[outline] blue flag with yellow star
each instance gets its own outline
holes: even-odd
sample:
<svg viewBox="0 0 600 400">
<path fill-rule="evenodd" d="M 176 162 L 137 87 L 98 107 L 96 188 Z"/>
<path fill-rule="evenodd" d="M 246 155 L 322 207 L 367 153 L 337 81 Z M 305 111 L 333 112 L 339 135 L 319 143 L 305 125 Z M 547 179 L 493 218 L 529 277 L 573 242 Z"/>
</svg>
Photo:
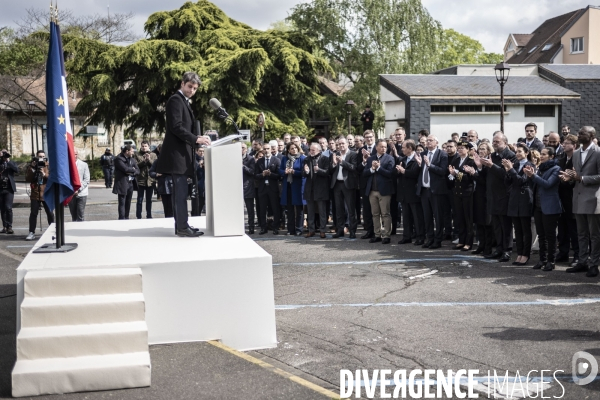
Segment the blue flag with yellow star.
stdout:
<svg viewBox="0 0 600 400">
<path fill-rule="evenodd" d="M 51 211 L 56 207 L 55 200 L 55 191 L 58 191 L 59 203 L 66 204 L 70 201 L 74 194 L 81 186 L 74 153 L 73 132 L 70 123 L 68 100 L 62 43 L 59 25 L 51 21 L 50 28 L 50 40 L 46 71 L 46 86 L 48 125 L 47 134 L 49 169 L 50 173 L 44 194 L 44 199 Z"/>
</svg>

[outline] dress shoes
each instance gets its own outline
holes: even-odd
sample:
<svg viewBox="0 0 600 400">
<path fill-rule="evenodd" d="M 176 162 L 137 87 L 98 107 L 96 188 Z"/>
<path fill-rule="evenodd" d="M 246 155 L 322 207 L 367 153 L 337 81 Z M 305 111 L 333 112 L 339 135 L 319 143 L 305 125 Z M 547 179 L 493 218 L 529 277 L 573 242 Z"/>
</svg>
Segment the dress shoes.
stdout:
<svg viewBox="0 0 600 400">
<path fill-rule="evenodd" d="M 273 230 L 273 235 L 278 235 L 279 233 L 279 231 L 277 230 Z"/>
<path fill-rule="evenodd" d="M 366 233 L 360 237 L 362 238 L 360 239 L 370 239 L 375 237 L 373 232 L 368 232 Z"/>
<path fill-rule="evenodd" d="M 567 268 L 565 272 L 570 273 L 587 272 L 588 270 L 588 269 L 587 265 L 581 263 L 577 263 L 576 265 L 570 268 Z"/>
<path fill-rule="evenodd" d="M 259 231 L 259 235 L 263 235 L 267 233 L 268 231 L 266 229 L 262 229 Z"/>
<path fill-rule="evenodd" d="M 369 240 L 369 243 L 374 243 L 383 241 L 382 240 L 382 238 L 378 237 L 374 237 Z"/>
<path fill-rule="evenodd" d="M 441 243 L 434 243 L 428 247 L 430 248 L 428 249 L 435 249 L 440 248 L 442 247 Z"/>
<path fill-rule="evenodd" d="M 468 246 L 462 246 L 464 247 L 459 250 L 464 251 L 468 251 L 472 249 Z"/>
<path fill-rule="evenodd" d="M 545 261 L 541 261 L 541 260 L 531 269 L 543 269 L 541 268 L 545 267 L 546 263 Z"/>
<path fill-rule="evenodd" d="M 464 245 L 456 245 L 451 248 L 454 250 L 459 250 L 463 249 Z"/>
<path fill-rule="evenodd" d="M 250 235 L 255 233 L 254 228 L 252 228 L 248 230 L 248 234 L 250 234 Z"/>
<path fill-rule="evenodd" d="M 189 228 L 194 231 L 198 232 L 199 230 L 199 229 L 194 227 L 190 225 L 188 225 Z"/>
<path fill-rule="evenodd" d="M 179 229 L 176 231 L 176 235 L 182 237 L 198 237 L 204 234 L 204 232 L 194 231 L 189 227 L 185 229 Z"/>
<path fill-rule="evenodd" d="M 323 232 L 320 233 L 320 238 L 325 239 L 326 238 L 326 234 Z"/>
<path fill-rule="evenodd" d="M 398 240 L 398 244 L 407 244 L 412 242 L 412 240 L 410 239 L 403 239 L 399 241 Z"/>
<path fill-rule="evenodd" d="M 382 244 L 390 244 L 390 240 L 391 242 L 390 238 L 383 238 L 382 240 Z"/>
<path fill-rule="evenodd" d="M 556 255 L 555 262 L 568 262 L 569 260 L 568 254 L 560 254 L 560 253 Z"/>
<path fill-rule="evenodd" d="M 350 232 L 349 238 L 352 239 L 356 239 L 356 235 L 355 232 Z"/>
<path fill-rule="evenodd" d="M 571 263 L 571 267 L 575 267 L 579 262 L 579 258 L 578 256 L 574 256 L 572 261 Z"/>
<path fill-rule="evenodd" d="M 413 244 L 416 246 L 422 246 L 424 244 L 424 240 L 416 240 Z"/>
<path fill-rule="evenodd" d="M 475 250 L 471 251 L 471 254 L 479 254 L 483 253 L 483 250 L 485 250 L 481 247 L 479 247 Z"/>
<path fill-rule="evenodd" d="M 422 248 L 429 248 L 433 245 L 433 241 L 427 241 L 429 242 L 425 242 L 422 246 Z"/>
<path fill-rule="evenodd" d="M 552 271 L 555 267 L 555 262 L 548 261 L 542 269 L 544 271 Z"/>
<path fill-rule="evenodd" d="M 338 238 L 342 237 L 343 239 L 344 235 L 344 232 L 342 231 L 340 232 L 336 232 L 333 236 L 332 234 L 332 238 Z"/>
<path fill-rule="evenodd" d="M 594 265 L 596 266 L 591 266 L 586 274 L 586 277 L 594 277 L 598 275 L 599 273 L 598 266 Z"/>
<path fill-rule="evenodd" d="M 506 262 L 510 261 L 511 257 L 510 253 L 506 252 L 502 254 L 502 257 L 497 261 L 502 262 Z"/>
<path fill-rule="evenodd" d="M 498 259 L 502 257 L 503 255 L 503 253 L 499 252 L 495 252 L 489 255 L 484 256 L 484 258 L 489 259 Z"/>
<path fill-rule="evenodd" d="M 315 236 L 315 232 L 310 232 L 306 234 L 305 233 L 305 238 L 309 238 Z"/>
</svg>

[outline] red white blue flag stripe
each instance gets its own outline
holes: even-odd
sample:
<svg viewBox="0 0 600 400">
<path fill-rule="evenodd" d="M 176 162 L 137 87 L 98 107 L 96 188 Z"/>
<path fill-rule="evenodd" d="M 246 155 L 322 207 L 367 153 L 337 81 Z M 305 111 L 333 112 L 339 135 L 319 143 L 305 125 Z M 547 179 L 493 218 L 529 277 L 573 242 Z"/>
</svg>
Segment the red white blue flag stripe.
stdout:
<svg viewBox="0 0 600 400">
<path fill-rule="evenodd" d="M 55 190 L 59 193 L 59 202 L 66 205 L 81 186 L 74 153 L 73 132 L 70 121 L 68 102 L 68 93 L 66 83 L 66 73 L 64 65 L 63 49 L 59 26 L 53 20 L 50 25 L 50 39 L 46 73 L 46 86 L 48 125 L 47 133 L 48 153 L 50 174 L 44 194 L 44 199 L 51 211 L 56 207 L 55 200 Z"/>
</svg>

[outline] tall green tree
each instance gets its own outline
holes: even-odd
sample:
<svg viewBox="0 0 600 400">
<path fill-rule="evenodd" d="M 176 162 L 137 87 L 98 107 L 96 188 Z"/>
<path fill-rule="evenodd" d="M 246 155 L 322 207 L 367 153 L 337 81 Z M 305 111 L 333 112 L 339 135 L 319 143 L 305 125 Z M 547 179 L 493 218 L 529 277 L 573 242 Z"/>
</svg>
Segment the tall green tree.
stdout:
<svg viewBox="0 0 600 400">
<path fill-rule="evenodd" d="M 74 38 L 64 46 L 70 57 L 67 66 L 71 87 L 89 92 L 78 106 L 78 110 L 90 115 L 90 122 L 103 122 L 105 126 L 126 125 L 131 133 L 135 130 L 165 132 L 164 105 L 169 96 L 178 88 L 183 71 L 197 71 L 203 82 L 196 95 L 192 106 L 197 116 L 203 120 L 214 115 L 208 104 L 210 98 L 218 97 L 240 127 L 257 129 L 256 118 L 259 112 L 264 112 L 266 117 L 265 129 L 271 137 L 287 132 L 308 133 L 306 122 L 310 108 L 322 100 L 318 90 L 319 74 L 332 71 L 326 60 L 315 55 L 316 43 L 300 32 L 276 30 L 260 31 L 233 20 L 209 1 L 201 0 L 195 3 L 187 2 L 178 10 L 158 12 L 150 16 L 145 25 L 148 38 L 125 47 L 114 46 L 83 38 Z M 231 127 L 221 121 L 221 131 L 231 131 Z"/>
<path fill-rule="evenodd" d="M 440 42 L 440 53 L 439 64 L 435 69 L 440 69 L 449 67 L 460 64 L 497 64 L 503 60 L 503 55 L 494 53 L 486 53 L 482 44 L 478 41 L 456 31 L 452 29 L 445 29 Z"/>
</svg>

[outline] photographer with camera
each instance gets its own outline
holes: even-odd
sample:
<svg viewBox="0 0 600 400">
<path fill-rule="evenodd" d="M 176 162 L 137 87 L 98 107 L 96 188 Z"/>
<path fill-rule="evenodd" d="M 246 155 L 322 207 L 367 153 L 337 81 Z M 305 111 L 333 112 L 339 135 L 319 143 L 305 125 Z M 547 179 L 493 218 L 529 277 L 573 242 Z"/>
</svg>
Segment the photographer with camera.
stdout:
<svg viewBox="0 0 600 400">
<path fill-rule="evenodd" d="M 151 152 L 149 143 L 146 141 L 142 141 L 140 147 L 140 151 L 135 154 L 135 158 L 139 171 L 137 177 L 137 181 L 138 187 L 137 191 L 136 214 L 136 219 L 141 219 L 144 200 L 144 195 L 146 198 L 146 218 L 152 219 L 152 198 L 154 191 L 154 187 L 155 179 L 150 176 L 149 172 L 152 165 L 157 159 L 156 154 Z"/>
<path fill-rule="evenodd" d="M 134 153 L 133 147 L 130 145 L 124 145 L 122 151 L 115 159 L 115 181 L 112 193 L 118 195 L 118 220 L 129 219 L 129 215 L 133 191 L 138 189 L 136 177 L 139 173 L 139 169 L 137 163 L 133 157 Z"/>
<path fill-rule="evenodd" d="M 19 171 L 16 164 L 10 160 L 11 155 L 9 154 L 7 150 L 3 149 L 0 158 L 0 211 L 3 228 L 0 233 L 14 234 L 12 227 L 13 217 L 12 205 L 13 207 L 14 194 L 16 191 L 16 187 L 14 177 L 14 173 Z"/>
<path fill-rule="evenodd" d="M 31 209 L 29 219 L 29 233 L 25 240 L 31 240 L 35 239 L 36 220 L 41 206 L 43 206 L 47 216 L 48 226 L 54 222 L 54 215 L 50 210 L 45 201 L 43 196 L 47 181 L 49 177 L 49 165 L 44 150 L 38 150 L 35 157 L 31 162 L 27 169 L 26 176 L 26 182 L 30 183 L 31 192 L 30 193 Z"/>
<path fill-rule="evenodd" d="M 112 188 L 113 177 L 114 173 L 114 160 L 115 158 L 112 153 L 110 148 L 106 148 L 104 155 L 101 156 L 100 160 L 100 164 L 102 168 L 105 180 L 105 184 L 106 188 Z"/>
</svg>

